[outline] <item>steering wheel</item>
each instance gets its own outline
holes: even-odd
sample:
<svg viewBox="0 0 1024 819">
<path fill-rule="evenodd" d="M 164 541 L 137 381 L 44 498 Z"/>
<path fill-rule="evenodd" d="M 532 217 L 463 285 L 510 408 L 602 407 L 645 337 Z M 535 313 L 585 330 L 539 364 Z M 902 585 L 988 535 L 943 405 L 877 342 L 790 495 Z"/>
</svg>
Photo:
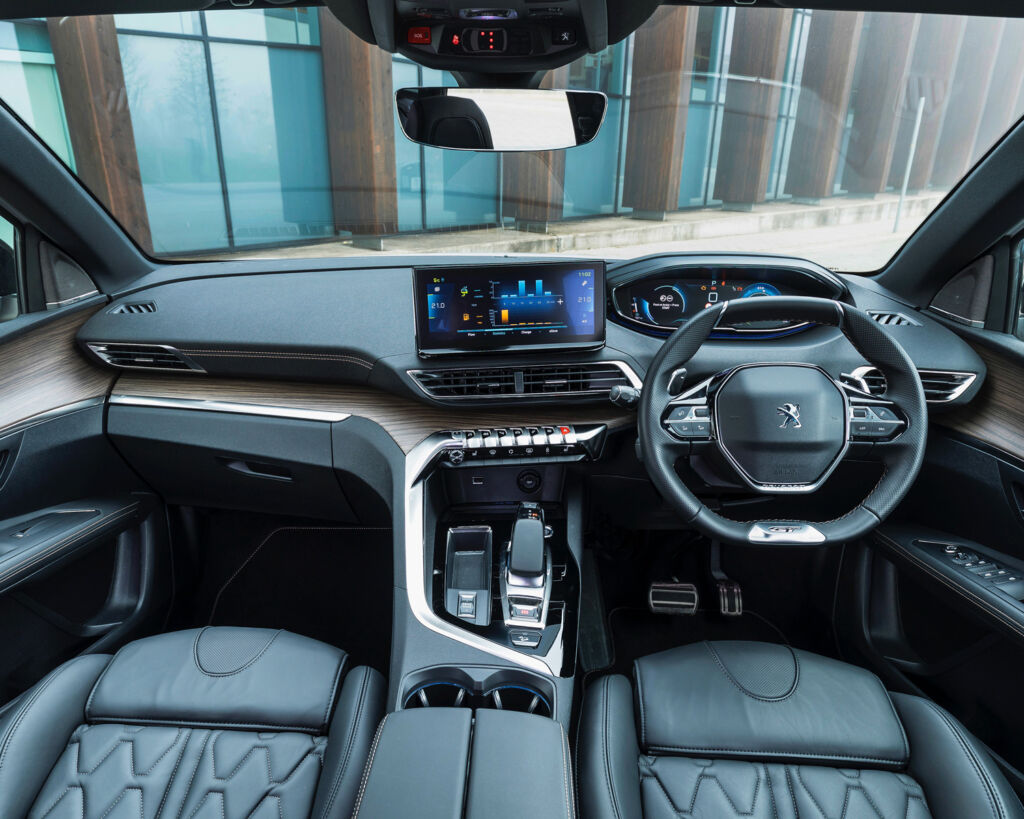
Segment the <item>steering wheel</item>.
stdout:
<svg viewBox="0 0 1024 819">
<path fill-rule="evenodd" d="M 762 297 L 754 299 L 727 301 L 704 310 L 674 332 L 652 362 L 645 379 L 638 408 L 639 445 L 642 458 L 655 486 L 686 524 L 712 538 L 729 542 L 802 545 L 846 542 L 865 535 L 887 517 L 908 492 L 923 461 L 927 432 L 927 408 L 919 374 L 905 351 L 862 310 L 833 300 L 797 297 Z M 807 322 L 838 327 L 858 352 L 884 375 L 887 387 L 883 398 L 839 382 L 819 366 L 805 363 L 758 362 L 735 366 L 683 391 L 684 368 L 728 311 L 730 323 L 768 321 Z M 821 487 L 845 456 L 871 454 L 883 462 L 882 476 L 866 498 L 841 518 L 820 522 L 802 520 L 734 521 L 714 512 L 686 486 L 674 468 L 679 457 L 703 452 L 721 458 L 752 491 L 774 494 L 812 493 Z"/>
</svg>

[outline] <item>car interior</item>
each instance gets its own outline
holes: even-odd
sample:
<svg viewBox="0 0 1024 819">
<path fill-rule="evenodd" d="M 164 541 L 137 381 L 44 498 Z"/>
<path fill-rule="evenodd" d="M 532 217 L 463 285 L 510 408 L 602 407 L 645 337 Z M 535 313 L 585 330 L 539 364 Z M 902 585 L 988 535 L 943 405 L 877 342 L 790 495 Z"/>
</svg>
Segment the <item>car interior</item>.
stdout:
<svg viewBox="0 0 1024 819">
<path fill-rule="evenodd" d="M 1024 5 L 994 0 L 452 0 L 0 0 L 0 816 L 4 819 L 587 818 L 1008 819 L 1024 816 L 1024 299 Z"/>
</svg>

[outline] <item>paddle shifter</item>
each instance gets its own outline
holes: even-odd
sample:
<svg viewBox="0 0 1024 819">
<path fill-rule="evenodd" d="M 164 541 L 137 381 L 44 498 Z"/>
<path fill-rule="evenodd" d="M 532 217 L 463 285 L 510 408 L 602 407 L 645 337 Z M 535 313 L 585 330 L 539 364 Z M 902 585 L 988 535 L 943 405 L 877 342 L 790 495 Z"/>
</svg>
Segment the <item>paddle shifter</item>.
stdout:
<svg viewBox="0 0 1024 819">
<path fill-rule="evenodd" d="M 512 627 L 544 628 L 550 596 L 552 570 L 550 550 L 545 542 L 543 510 L 539 504 L 525 501 L 519 505 L 510 540 L 504 555 L 500 575 L 500 582 L 505 624 Z"/>
</svg>

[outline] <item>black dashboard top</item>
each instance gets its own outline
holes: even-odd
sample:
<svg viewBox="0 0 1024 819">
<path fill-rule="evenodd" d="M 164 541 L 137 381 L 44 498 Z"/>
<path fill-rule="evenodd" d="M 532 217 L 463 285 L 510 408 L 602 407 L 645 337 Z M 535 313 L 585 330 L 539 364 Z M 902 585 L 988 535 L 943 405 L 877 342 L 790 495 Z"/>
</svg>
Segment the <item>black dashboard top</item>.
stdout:
<svg viewBox="0 0 1024 819">
<path fill-rule="evenodd" d="M 97 312 L 81 329 L 78 341 L 92 357 L 121 368 L 176 371 L 191 374 L 368 385 L 433 403 L 452 404 L 470 399 L 490 403 L 544 403 L 605 399 L 614 378 L 638 385 L 673 324 L 635 320 L 634 307 L 647 319 L 642 301 L 667 296 L 687 304 L 650 310 L 652 318 L 676 311 L 687 315 L 718 298 L 753 298 L 773 291 L 834 298 L 873 312 L 921 369 L 960 379 L 946 394 L 949 404 L 961 404 L 975 395 L 986 368 L 972 348 L 938 321 L 888 295 L 871 280 L 837 276 L 804 260 L 736 254 L 667 254 L 608 265 L 607 318 L 603 346 L 584 349 L 559 344 L 539 350 L 470 351 L 451 359 L 424 358 L 417 343 L 415 269 L 443 265 L 486 277 L 487 265 L 499 265 L 514 298 L 522 281 L 527 300 L 551 291 L 539 269 L 593 269 L 594 263 L 561 258 L 485 257 L 430 257 L 357 260 L 263 262 L 181 265 L 161 274 Z M 798 327 L 721 327 L 687 366 L 696 377 L 754 361 L 816 363 L 837 378 L 846 375 L 871 381 L 870 367 L 835 328 L 811 325 Z M 449 392 L 436 392 L 424 383 L 447 383 Z M 128 305 L 146 305 L 139 313 Z"/>
</svg>

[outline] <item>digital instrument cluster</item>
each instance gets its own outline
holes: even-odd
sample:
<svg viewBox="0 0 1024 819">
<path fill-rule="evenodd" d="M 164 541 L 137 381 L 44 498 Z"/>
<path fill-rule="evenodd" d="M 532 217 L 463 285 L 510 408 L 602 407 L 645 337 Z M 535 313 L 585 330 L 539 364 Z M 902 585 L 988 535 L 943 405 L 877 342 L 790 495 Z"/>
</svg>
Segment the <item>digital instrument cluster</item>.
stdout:
<svg viewBox="0 0 1024 819">
<path fill-rule="evenodd" d="M 416 268 L 415 275 L 418 347 L 422 355 L 432 355 L 463 352 L 499 351 L 545 348 L 594 348 L 604 344 L 604 262 L 568 263 Z"/>
<path fill-rule="evenodd" d="M 811 287 L 796 285 L 790 281 L 792 271 L 770 268 L 748 267 L 689 267 L 621 284 L 613 290 L 613 305 L 618 316 L 636 325 L 670 333 L 701 311 L 721 302 L 738 299 L 785 295 L 826 295 Z M 729 328 L 733 332 L 776 332 L 794 328 L 784 322 L 757 322 Z"/>
</svg>

